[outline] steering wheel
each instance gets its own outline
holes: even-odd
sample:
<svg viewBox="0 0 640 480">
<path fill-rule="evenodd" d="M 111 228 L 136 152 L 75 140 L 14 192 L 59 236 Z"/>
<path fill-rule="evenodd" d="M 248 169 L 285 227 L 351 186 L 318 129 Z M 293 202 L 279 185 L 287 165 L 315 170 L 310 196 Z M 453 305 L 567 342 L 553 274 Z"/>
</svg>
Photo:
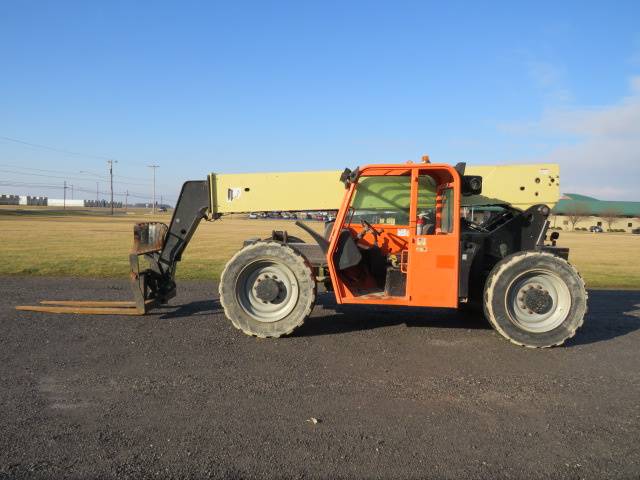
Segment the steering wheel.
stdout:
<svg viewBox="0 0 640 480">
<path fill-rule="evenodd" d="M 481 225 L 477 224 L 474 223 L 468 220 L 463 218 L 464 222 L 465 222 L 465 226 L 473 230 L 480 232 L 489 232 L 489 230 Z"/>
<path fill-rule="evenodd" d="M 373 227 L 369 222 L 363 219 L 359 220 L 364 228 L 363 229 L 357 236 L 358 239 L 362 239 L 367 232 L 369 232 L 373 234 L 374 238 L 374 242 L 377 246 L 378 236 L 383 232 L 380 232 Z"/>
</svg>

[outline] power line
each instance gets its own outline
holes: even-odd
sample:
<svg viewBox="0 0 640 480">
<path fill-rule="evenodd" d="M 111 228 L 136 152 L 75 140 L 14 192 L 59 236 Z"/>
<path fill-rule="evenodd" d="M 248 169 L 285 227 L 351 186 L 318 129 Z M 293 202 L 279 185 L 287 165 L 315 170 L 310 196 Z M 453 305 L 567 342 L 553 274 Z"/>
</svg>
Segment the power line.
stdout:
<svg viewBox="0 0 640 480">
<path fill-rule="evenodd" d="M 26 167 L 18 165 L 8 164 L 0 164 L 0 167 L 4 167 L 13 168 L 21 170 L 34 171 L 45 172 L 56 173 L 67 174 L 86 173 L 82 171 L 78 172 L 74 172 L 59 170 L 44 169 L 40 168 L 30 167 Z M 98 176 L 105 176 L 103 175 L 99 175 L 92 172 L 85 172 Z"/>
<path fill-rule="evenodd" d="M 78 156 L 89 157 L 97 159 L 106 160 L 113 160 L 112 158 L 104 156 L 90 154 L 68 150 L 30 142 L 10 137 L 0 136 L 0 139 L 37 148 L 40 148 L 61 153 Z"/>
<path fill-rule="evenodd" d="M 109 160 L 118 161 L 121 163 L 133 164 L 143 166 L 142 162 L 116 160 L 115 158 L 103 155 L 89 154 L 89 153 L 60 148 L 42 144 L 23 140 L 11 137 L 0 135 L 0 140 L 4 140 L 36 148 L 39 148 L 69 155 L 91 158 L 108 161 Z"/>
<path fill-rule="evenodd" d="M 114 174 L 114 178 L 122 178 L 134 180 L 139 180 L 145 182 L 145 184 L 148 183 L 148 179 L 143 179 L 139 177 L 133 177 L 122 175 Z M 104 175 L 84 170 L 81 170 L 80 173 L 91 175 L 102 178 L 106 178 Z"/>
<path fill-rule="evenodd" d="M 31 167 L 27 167 L 11 164 L 4 164 L 0 163 L 0 167 L 6 167 L 19 170 L 25 170 L 26 172 L 11 170 L 0 170 L 9 173 L 13 173 L 24 176 L 32 175 L 64 179 L 74 179 L 80 181 L 93 181 L 93 178 L 88 178 L 70 177 L 70 175 L 84 174 L 93 176 L 102 180 L 108 180 L 109 178 L 108 173 L 107 175 L 85 170 L 75 171 L 56 170 Z M 116 174 L 114 173 L 114 179 L 124 178 L 125 179 L 138 180 L 145 183 L 127 182 L 119 180 L 115 180 L 117 183 L 125 185 L 142 186 L 148 186 L 151 182 L 147 179 Z M 62 174 L 63 176 L 36 174 L 31 171 L 42 172 L 50 172 L 56 174 Z M 167 189 L 167 185 L 162 186 Z"/>
<path fill-rule="evenodd" d="M 0 168 L 0 172 L 25 177 L 39 177 L 49 179 L 60 179 L 64 181 L 72 180 L 78 182 L 86 182 L 99 180 L 113 182 L 115 188 L 116 183 L 120 185 L 145 186 L 149 185 L 148 180 L 144 183 L 126 182 L 119 180 L 119 178 L 131 178 L 136 179 L 136 177 L 130 177 L 113 174 L 112 164 L 108 175 L 101 175 L 95 172 L 87 171 L 70 172 L 70 171 L 39 168 L 33 167 L 26 167 L 13 164 L 0 164 L 0 167 L 10 167 L 8 168 Z M 0 186 L 10 186 L 26 188 L 51 189 L 56 190 L 60 188 L 59 184 L 43 183 L 39 182 L 15 180 L 6 181 L 0 181 Z M 135 198 L 144 199 L 148 198 L 146 194 L 138 194 L 130 191 L 130 195 Z M 74 191 L 91 193 L 91 191 L 84 189 L 79 185 L 75 184 Z M 114 191 L 113 196 L 126 196 L 126 194 Z M 99 196 L 100 192 L 98 182 L 96 182 L 96 195 Z M 155 180 L 154 183 L 154 205 L 155 207 L 156 190 Z M 170 195 L 166 195 L 165 198 L 174 199 L 178 196 Z"/>
<path fill-rule="evenodd" d="M 28 172 L 24 172 L 13 170 L 0 169 L 0 172 L 11 173 L 24 176 L 36 176 L 52 178 L 71 179 L 82 181 L 91 181 L 95 179 L 88 177 L 72 177 L 68 175 L 57 175 Z M 151 183 L 147 181 L 144 183 L 126 182 L 118 180 L 117 183 L 126 185 L 143 186 L 147 186 Z M 50 171 L 56 173 L 67 173 L 62 171 L 47 170 L 41 169 L 33 169 L 37 171 Z M 80 171 L 78 172 L 69 172 L 71 176 L 90 172 Z M 108 180 L 110 176 L 106 175 L 103 176 L 95 175 L 102 180 Z M 114 178 L 128 178 L 117 175 L 114 175 Z M 11 167 L 14 168 L 27 170 L 26 168 L 18 167 Z"/>
<path fill-rule="evenodd" d="M 37 177 L 54 178 L 87 181 L 92 180 L 88 178 L 73 177 L 57 175 L 43 174 L 15 171 L 14 170 L 0 169 L 0 172 L 7 173 L 11 173 L 16 175 L 25 176 L 29 176 L 29 177 L 33 176 Z"/>
<path fill-rule="evenodd" d="M 37 188 L 38 187 L 46 188 L 50 187 L 54 187 L 55 186 L 51 184 L 41 183 L 26 182 L 14 181 L 0 181 L 0 185 L 3 186 L 24 186 Z M 55 185 L 56 188 L 59 188 L 59 185 Z"/>
<path fill-rule="evenodd" d="M 0 180 L 0 187 L 16 187 L 42 189 L 51 189 L 60 190 L 60 184 L 32 182 L 8 181 Z M 74 186 L 74 191 L 93 194 L 93 193 L 97 193 L 100 195 L 110 195 L 110 191 L 103 191 L 98 189 L 92 190 L 85 188 Z M 148 200 L 148 194 L 129 191 L 129 196 L 135 198 Z M 122 197 L 126 195 L 126 192 L 119 192 L 114 190 L 114 196 Z M 171 195 L 163 195 L 163 198 L 170 199 L 175 199 L 178 197 Z"/>
</svg>

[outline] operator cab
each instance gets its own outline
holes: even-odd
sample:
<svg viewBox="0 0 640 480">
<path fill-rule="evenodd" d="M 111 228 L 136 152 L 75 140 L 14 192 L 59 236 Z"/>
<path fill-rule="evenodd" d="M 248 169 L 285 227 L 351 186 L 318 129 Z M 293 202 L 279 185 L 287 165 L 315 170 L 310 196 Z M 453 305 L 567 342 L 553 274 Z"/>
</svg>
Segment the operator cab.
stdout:
<svg viewBox="0 0 640 480">
<path fill-rule="evenodd" d="M 363 303 L 408 304 L 442 306 L 457 306 L 457 289 L 450 287 L 457 284 L 458 229 L 456 212 L 459 208 L 455 194 L 459 186 L 459 176 L 451 167 L 425 164 L 411 166 L 365 167 L 353 183 L 337 218 L 336 238 L 332 245 L 332 265 L 337 281 L 336 295 L 344 303 Z"/>
</svg>

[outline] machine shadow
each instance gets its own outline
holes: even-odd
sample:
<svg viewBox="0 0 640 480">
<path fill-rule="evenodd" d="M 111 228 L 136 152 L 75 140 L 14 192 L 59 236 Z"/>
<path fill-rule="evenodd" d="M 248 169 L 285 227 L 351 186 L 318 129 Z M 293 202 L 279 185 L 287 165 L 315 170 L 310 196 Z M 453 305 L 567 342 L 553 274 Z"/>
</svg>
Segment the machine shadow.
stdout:
<svg viewBox="0 0 640 480">
<path fill-rule="evenodd" d="M 312 316 L 295 332 L 294 336 L 332 335 L 394 326 L 403 324 L 408 327 L 433 328 L 487 329 L 492 328 L 481 314 L 469 311 L 459 311 L 443 309 L 397 308 L 349 305 L 337 305 L 329 295 L 320 296 L 317 304 L 323 308 L 323 314 Z M 574 338 L 568 341 L 566 346 L 570 347 L 602 342 L 626 335 L 640 329 L 640 291 L 598 290 L 590 290 L 589 295 L 589 310 L 582 327 Z"/>
<path fill-rule="evenodd" d="M 370 305 L 338 305 L 331 295 L 319 295 L 314 313 L 292 336 L 299 337 L 326 335 L 335 335 L 395 326 L 403 324 L 408 327 L 429 328 L 489 329 L 492 328 L 480 313 L 469 311 L 460 311 L 445 309 L 428 309 L 409 307 L 382 307 Z M 640 291 L 602 290 L 589 290 L 589 309 L 583 325 L 575 337 L 567 342 L 566 346 L 571 347 L 602 342 L 626 335 L 640 329 Z M 219 314 L 223 311 L 217 298 L 180 305 L 161 313 L 159 319 L 172 319 Z"/>
<path fill-rule="evenodd" d="M 161 320 L 165 320 L 182 318 L 217 314 L 222 312 L 222 308 L 218 300 L 219 299 L 207 300 L 197 301 L 186 304 L 163 307 L 166 308 L 173 308 L 172 310 L 163 312 L 159 317 Z"/>
<path fill-rule="evenodd" d="M 307 319 L 303 325 L 293 333 L 293 336 L 307 336 L 332 335 L 395 326 L 403 324 L 408 327 L 429 328 L 491 329 L 491 327 L 480 313 L 469 311 L 459 311 L 451 309 L 428 309 L 412 307 L 392 307 L 369 305 L 337 305 L 331 295 L 323 295 L 318 298 L 316 305 L 322 307 L 322 314 L 317 314 Z"/>
<path fill-rule="evenodd" d="M 608 290 L 589 290 L 588 311 L 582 327 L 577 333 L 575 337 L 567 342 L 566 346 L 570 347 L 602 342 L 626 335 L 640 329 L 640 291 Z"/>
</svg>

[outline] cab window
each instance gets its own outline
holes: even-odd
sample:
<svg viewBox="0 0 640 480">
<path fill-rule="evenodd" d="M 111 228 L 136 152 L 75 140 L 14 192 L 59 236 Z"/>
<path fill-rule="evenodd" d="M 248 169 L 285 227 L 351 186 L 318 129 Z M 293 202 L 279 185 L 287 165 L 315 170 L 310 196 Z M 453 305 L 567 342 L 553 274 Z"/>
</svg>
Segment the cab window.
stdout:
<svg viewBox="0 0 640 480">
<path fill-rule="evenodd" d="M 446 188 L 441 191 L 442 203 L 440 233 L 453 233 L 453 188 Z"/>
<path fill-rule="evenodd" d="M 358 223 L 363 219 L 372 224 L 409 225 L 410 195 L 410 175 L 401 176 L 381 176 L 361 177 L 356 187 L 356 191 L 352 204 L 352 214 L 350 223 Z"/>
<path fill-rule="evenodd" d="M 419 235 L 429 235 L 435 233 L 436 219 L 436 210 L 437 188 L 436 182 L 430 175 L 420 174 L 418 177 L 417 214 L 417 229 L 416 233 Z"/>
</svg>

